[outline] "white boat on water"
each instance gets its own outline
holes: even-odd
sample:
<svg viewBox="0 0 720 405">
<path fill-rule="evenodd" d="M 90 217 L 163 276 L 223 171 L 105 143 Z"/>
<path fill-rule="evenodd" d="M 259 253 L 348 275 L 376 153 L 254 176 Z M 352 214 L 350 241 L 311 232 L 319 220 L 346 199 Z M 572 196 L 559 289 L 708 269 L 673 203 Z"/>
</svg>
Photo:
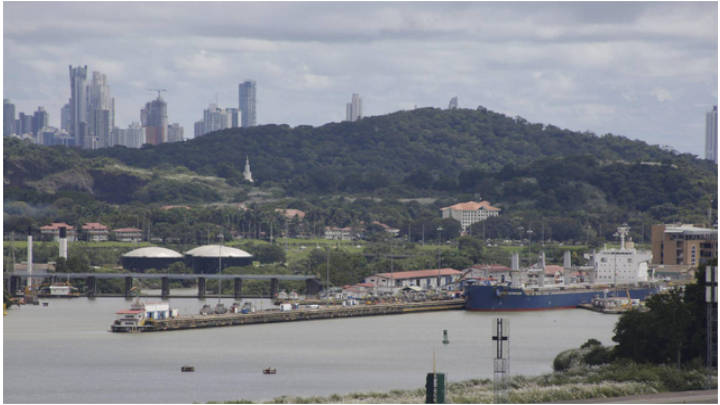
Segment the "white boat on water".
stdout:
<svg viewBox="0 0 720 405">
<path fill-rule="evenodd" d="M 116 312 L 120 317 L 114 321 L 111 327 L 111 331 L 116 332 L 131 332 L 140 331 L 145 328 L 148 321 L 157 320 L 162 320 L 177 317 L 178 313 L 177 309 L 170 309 L 169 304 L 160 302 L 154 303 L 143 303 L 138 300 L 133 303 L 129 309 Z"/>
<path fill-rule="evenodd" d="M 78 289 L 68 283 L 54 283 L 50 285 L 42 288 L 39 290 L 39 295 L 46 298 L 50 297 L 54 298 L 73 297 L 79 297 L 80 295 Z"/>
</svg>

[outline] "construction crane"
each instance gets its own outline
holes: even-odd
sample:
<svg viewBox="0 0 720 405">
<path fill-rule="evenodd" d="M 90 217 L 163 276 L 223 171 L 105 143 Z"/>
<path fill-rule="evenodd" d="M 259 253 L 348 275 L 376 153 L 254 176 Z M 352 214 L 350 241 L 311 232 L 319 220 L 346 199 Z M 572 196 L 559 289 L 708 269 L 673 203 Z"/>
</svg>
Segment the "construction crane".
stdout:
<svg viewBox="0 0 720 405">
<path fill-rule="evenodd" d="M 161 92 L 165 92 L 168 90 L 164 89 L 146 89 L 149 91 L 157 91 L 158 93 L 158 100 L 161 96 Z"/>
</svg>

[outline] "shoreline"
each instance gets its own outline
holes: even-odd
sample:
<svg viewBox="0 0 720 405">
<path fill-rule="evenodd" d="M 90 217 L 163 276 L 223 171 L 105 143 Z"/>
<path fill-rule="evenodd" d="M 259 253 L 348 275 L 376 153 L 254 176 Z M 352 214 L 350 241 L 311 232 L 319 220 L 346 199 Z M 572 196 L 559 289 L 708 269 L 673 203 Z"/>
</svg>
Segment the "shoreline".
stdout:
<svg viewBox="0 0 720 405">
<path fill-rule="evenodd" d="M 546 403 L 555 402 L 596 401 L 606 399 L 687 391 L 714 390 L 717 399 L 717 369 L 709 373 L 707 369 L 682 369 L 665 365 L 640 365 L 629 362 L 617 362 L 600 366 L 584 366 L 561 372 L 554 372 L 531 377 L 519 375 L 509 377 L 507 384 L 508 388 L 506 393 L 507 403 Z M 284 395 L 265 401 L 256 402 L 243 399 L 209 403 L 277 403 L 284 404 L 329 403 L 358 404 L 425 403 L 425 387 L 416 389 L 397 389 L 381 392 L 360 392 L 304 397 Z M 494 403 L 493 381 L 489 379 L 472 379 L 458 382 L 449 382 L 446 389 L 446 403 Z"/>
</svg>

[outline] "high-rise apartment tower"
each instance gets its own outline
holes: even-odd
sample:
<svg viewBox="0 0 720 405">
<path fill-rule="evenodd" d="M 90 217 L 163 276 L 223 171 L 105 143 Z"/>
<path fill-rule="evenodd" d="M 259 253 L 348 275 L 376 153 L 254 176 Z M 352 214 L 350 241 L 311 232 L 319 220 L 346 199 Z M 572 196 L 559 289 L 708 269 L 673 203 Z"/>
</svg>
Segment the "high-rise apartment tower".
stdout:
<svg viewBox="0 0 720 405">
<path fill-rule="evenodd" d="M 239 85 L 239 109 L 241 112 L 241 126 L 244 127 L 256 126 L 256 82 L 253 80 L 247 80 Z"/>
<path fill-rule="evenodd" d="M 713 110 L 706 113 L 706 126 L 705 149 L 705 157 L 707 160 L 711 160 L 718 164 L 718 126 L 717 117 L 718 113 L 716 104 L 713 108 Z"/>
<path fill-rule="evenodd" d="M 11 103 L 9 99 L 4 99 L 3 122 L 3 136 L 9 136 L 15 134 L 15 105 Z"/>
<path fill-rule="evenodd" d="M 354 93 L 352 96 L 351 102 L 346 104 L 346 121 L 355 121 L 362 118 L 362 99 L 358 94 Z"/>
<path fill-rule="evenodd" d="M 157 99 L 147 103 L 145 107 L 141 111 L 141 121 L 142 125 L 145 130 L 145 142 L 149 144 L 156 145 L 167 142 L 168 121 L 167 114 L 167 104 L 161 97 L 159 93 Z"/>
<path fill-rule="evenodd" d="M 69 71 L 71 92 L 70 103 L 70 135 L 74 138 L 75 146 L 86 148 L 90 146 L 87 137 L 87 88 L 86 84 L 87 76 L 87 66 L 80 67 L 80 66 L 74 68 L 70 64 Z"/>
</svg>

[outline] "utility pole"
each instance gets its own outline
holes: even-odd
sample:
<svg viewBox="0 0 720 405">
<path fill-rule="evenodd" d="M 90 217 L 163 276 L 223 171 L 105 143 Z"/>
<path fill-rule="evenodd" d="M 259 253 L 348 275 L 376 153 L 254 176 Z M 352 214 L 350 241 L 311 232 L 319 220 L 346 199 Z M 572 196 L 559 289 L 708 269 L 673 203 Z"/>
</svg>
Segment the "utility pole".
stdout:
<svg viewBox="0 0 720 405">
<path fill-rule="evenodd" d="M 330 298 L 329 289 L 330 282 L 329 279 L 329 266 L 330 260 L 329 251 L 329 247 L 326 247 L 326 293 L 329 300 L 329 296 Z"/>
</svg>

